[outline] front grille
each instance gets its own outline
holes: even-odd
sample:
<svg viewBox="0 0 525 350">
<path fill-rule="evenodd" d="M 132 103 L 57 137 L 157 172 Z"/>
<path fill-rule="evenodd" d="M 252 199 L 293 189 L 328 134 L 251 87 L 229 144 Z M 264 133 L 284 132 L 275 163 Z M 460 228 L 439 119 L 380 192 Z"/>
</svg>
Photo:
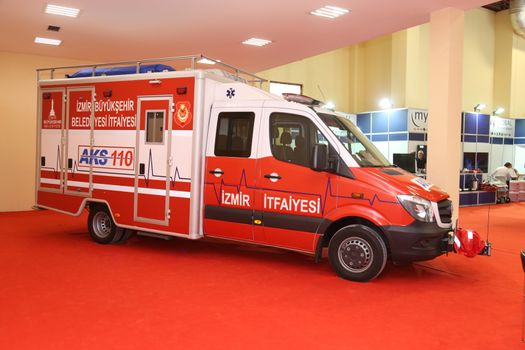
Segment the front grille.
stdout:
<svg viewBox="0 0 525 350">
<path fill-rule="evenodd" d="M 449 200 L 443 200 L 439 202 L 438 203 L 438 210 L 440 218 L 442 223 L 451 223 L 452 221 L 452 202 Z"/>
</svg>

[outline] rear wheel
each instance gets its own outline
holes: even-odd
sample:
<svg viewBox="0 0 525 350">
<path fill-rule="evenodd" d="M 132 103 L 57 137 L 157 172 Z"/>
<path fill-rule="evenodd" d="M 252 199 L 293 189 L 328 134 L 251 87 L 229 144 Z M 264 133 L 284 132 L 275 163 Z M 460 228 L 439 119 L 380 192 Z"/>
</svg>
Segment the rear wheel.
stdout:
<svg viewBox="0 0 525 350">
<path fill-rule="evenodd" d="M 350 225 L 342 228 L 336 232 L 330 241 L 328 250 L 330 263 L 335 272 L 342 278 L 355 281 L 364 282 L 374 279 L 380 274 L 386 265 L 387 257 L 387 251 L 385 243 L 380 235 L 373 229 L 367 226 L 361 225 Z"/>
<path fill-rule="evenodd" d="M 90 208 L 88 220 L 88 229 L 90 233 L 91 238 L 96 242 L 102 244 L 109 244 L 118 241 L 121 237 L 122 233 L 120 232 L 123 230 L 118 230 L 106 206 L 102 205 L 95 205 Z"/>
</svg>

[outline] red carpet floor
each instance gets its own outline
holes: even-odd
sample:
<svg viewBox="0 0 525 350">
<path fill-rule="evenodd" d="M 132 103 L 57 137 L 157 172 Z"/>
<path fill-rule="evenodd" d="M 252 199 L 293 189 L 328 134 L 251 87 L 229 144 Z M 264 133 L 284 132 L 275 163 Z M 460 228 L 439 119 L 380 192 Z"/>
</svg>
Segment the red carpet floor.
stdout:
<svg viewBox="0 0 525 350">
<path fill-rule="evenodd" d="M 86 232 L 86 216 L 75 218 L 47 211 L 0 214 L 0 349 L 525 349 L 521 337 L 523 302 L 523 276 L 519 256 L 520 249 L 525 247 L 525 203 L 493 206 L 490 213 L 490 236 L 494 246 L 493 256 L 470 259 L 460 256 L 441 257 L 432 261 L 405 266 L 388 265 L 382 276 L 371 283 L 362 284 L 345 281 L 335 276 L 326 260 L 317 266 L 309 256 L 279 250 L 179 239 L 166 241 L 138 236 L 124 245 L 103 246 L 93 243 Z M 462 226 L 477 229 L 485 236 L 488 207 L 461 209 L 460 214 Z"/>
</svg>

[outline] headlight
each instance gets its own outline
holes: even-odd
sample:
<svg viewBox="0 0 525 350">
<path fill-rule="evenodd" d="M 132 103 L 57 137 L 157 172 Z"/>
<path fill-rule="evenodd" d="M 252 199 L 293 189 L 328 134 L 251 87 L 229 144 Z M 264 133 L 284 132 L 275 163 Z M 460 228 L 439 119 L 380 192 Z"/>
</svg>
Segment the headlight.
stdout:
<svg viewBox="0 0 525 350">
<path fill-rule="evenodd" d="M 426 222 L 433 222 L 434 219 L 431 202 L 423 198 L 417 196 L 407 195 L 398 195 L 397 197 L 402 205 L 412 217 L 419 221 Z"/>
</svg>

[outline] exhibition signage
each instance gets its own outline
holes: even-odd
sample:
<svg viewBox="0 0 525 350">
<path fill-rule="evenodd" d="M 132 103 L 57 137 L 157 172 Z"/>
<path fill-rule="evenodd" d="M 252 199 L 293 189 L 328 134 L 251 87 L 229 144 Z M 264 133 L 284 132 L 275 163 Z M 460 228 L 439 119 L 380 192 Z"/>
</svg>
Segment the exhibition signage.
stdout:
<svg viewBox="0 0 525 350">
<path fill-rule="evenodd" d="M 423 133 L 427 132 L 428 111 L 423 109 L 409 109 L 409 113 L 408 130 L 410 132 L 414 132 Z"/>
<path fill-rule="evenodd" d="M 497 137 L 514 138 L 514 120 L 495 116 L 490 116 L 490 137 Z"/>
</svg>

